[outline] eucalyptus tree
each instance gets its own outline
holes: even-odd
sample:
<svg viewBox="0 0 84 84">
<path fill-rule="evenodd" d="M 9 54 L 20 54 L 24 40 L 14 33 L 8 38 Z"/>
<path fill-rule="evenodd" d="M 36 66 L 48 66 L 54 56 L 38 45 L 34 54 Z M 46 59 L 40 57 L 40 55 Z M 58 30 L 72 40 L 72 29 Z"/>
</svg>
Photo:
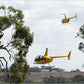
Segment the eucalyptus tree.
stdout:
<svg viewBox="0 0 84 84">
<path fill-rule="evenodd" d="M 14 62 L 10 67 L 10 73 L 9 73 L 7 65 L 8 63 L 6 59 L 5 60 L 5 56 L 1 57 L 0 58 L 0 63 L 3 67 L 3 63 L 2 58 L 6 63 L 6 70 L 7 68 L 6 72 L 9 78 L 9 82 L 16 83 L 21 83 L 25 81 L 25 77 L 28 71 L 29 67 L 28 63 L 27 65 L 26 57 L 28 52 L 29 47 L 29 45 L 30 47 L 33 42 L 33 33 L 30 33 L 30 28 L 26 26 L 24 26 L 24 19 L 23 21 L 24 16 L 23 11 L 22 11 L 18 9 L 16 9 L 13 7 L 12 6 L 6 7 L 3 5 L 1 6 L 0 7 L 0 11 L 4 13 L 2 14 L 1 12 L 0 17 L 0 49 L 4 49 L 9 55 L 9 59 L 11 60 L 12 58 L 14 61 Z M 7 37 L 10 38 L 10 41 L 9 41 L 3 45 L 2 43 L 2 39 L 4 36 L 4 31 L 10 29 L 11 27 L 14 31 L 11 36 L 12 37 Z M 11 33 L 10 30 L 7 34 Z M 2 67 L 0 67 L 2 71 L 3 71 Z"/>
<path fill-rule="evenodd" d="M 77 32 L 77 36 L 81 38 L 82 40 L 83 41 L 79 43 L 78 49 L 83 52 L 84 52 L 84 24 L 80 27 L 79 32 Z M 84 64 L 81 66 L 84 67 Z"/>
<path fill-rule="evenodd" d="M 82 38 L 83 41 L 79 43 L 79 45 L 78 49 L 84 52 L 84 24 L 80 27 L 79 32 L 77 32 L 77 36 L 81 38 Z"/>
</svg>

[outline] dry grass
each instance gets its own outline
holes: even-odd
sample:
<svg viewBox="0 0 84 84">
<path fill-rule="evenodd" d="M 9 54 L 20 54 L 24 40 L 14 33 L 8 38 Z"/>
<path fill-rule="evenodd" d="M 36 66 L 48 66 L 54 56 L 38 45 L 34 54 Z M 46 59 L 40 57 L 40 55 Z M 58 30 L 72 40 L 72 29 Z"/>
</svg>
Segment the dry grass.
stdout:
<svg viewBox="0 0 84 84">
<path fill-rule="evenodd" d="M 30 72 L 31 75 L 38 74 L 36 75 L 45 74 L 84 74 L 84 72 Z"/>
<path fill-rule="evenodd" d="M 1 76 L 6 74 L 1 72 L 0 75 Z"/>
</svg>

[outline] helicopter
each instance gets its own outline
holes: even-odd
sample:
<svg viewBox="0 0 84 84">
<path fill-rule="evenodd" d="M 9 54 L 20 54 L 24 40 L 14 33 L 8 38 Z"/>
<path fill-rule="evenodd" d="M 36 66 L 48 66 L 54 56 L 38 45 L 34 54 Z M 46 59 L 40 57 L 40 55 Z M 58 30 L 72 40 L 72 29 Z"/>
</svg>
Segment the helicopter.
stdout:
<svg viewBox="0 0 84 84">
<path fill-rule="evenodd" d="M 40 55 L 36 57 L 34 61 L 35 61 L 35 64 L 48 64 L 50 67 L 49 63 L 53 61 L 53 58 L 60 58 L 67 57 L 69 61 L 70 59 L 71 51 L 67 54 L 69 55 L 61 56 L 48 56 L 48 49 L 47 47 L 44 55 Z"/>
<path fill-rule="evenodd" d="M 77 20 L 77 15 L 76 13 L 74 17 L 67 18 L 66 19 L 66 14 L 63 14 L 65 17 L 62 21 L 63 25 L 65 23 L 67 23 L 71 20 L 69 19 L 76 18 Z"/>
</svg>

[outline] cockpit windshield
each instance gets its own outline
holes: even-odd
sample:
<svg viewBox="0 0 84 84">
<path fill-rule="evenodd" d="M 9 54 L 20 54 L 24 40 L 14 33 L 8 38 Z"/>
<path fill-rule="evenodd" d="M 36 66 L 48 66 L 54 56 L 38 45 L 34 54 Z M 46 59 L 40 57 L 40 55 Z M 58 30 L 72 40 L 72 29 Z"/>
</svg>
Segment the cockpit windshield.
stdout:
<svg viewBox="0 0 84 84">
<path fill-rule="evenodd" d="M 43 57 L 40 55 L 35 58 L 36 61 L 41 61 L 39 60 Z"/>
<path fill-rule="evenodd" d="M 35 61 L 46 60 L 46 58 L 40 55 L 36 57 L 35 60 Z"/>
</svg>

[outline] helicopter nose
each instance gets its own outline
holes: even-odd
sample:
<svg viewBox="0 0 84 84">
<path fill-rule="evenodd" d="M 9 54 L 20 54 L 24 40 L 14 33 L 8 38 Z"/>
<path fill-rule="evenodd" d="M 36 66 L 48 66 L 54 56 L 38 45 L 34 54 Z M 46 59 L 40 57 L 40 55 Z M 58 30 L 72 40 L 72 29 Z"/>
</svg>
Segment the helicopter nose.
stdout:
<svg viewBox="0 0 84 84">
<path fill-rule="evenodd" d="M 64 23 L 64 19 L 60 22 Z"/>
<path fill-rule="evenodd" d="M 34 60 L 35 63 L 38 63 L 36 62 L 38 61 Z"/>
<path fill-rule="evenodd" d="M 33 60 L 36 61 L 36 60 L 37 59 Z"/>
</svg>

